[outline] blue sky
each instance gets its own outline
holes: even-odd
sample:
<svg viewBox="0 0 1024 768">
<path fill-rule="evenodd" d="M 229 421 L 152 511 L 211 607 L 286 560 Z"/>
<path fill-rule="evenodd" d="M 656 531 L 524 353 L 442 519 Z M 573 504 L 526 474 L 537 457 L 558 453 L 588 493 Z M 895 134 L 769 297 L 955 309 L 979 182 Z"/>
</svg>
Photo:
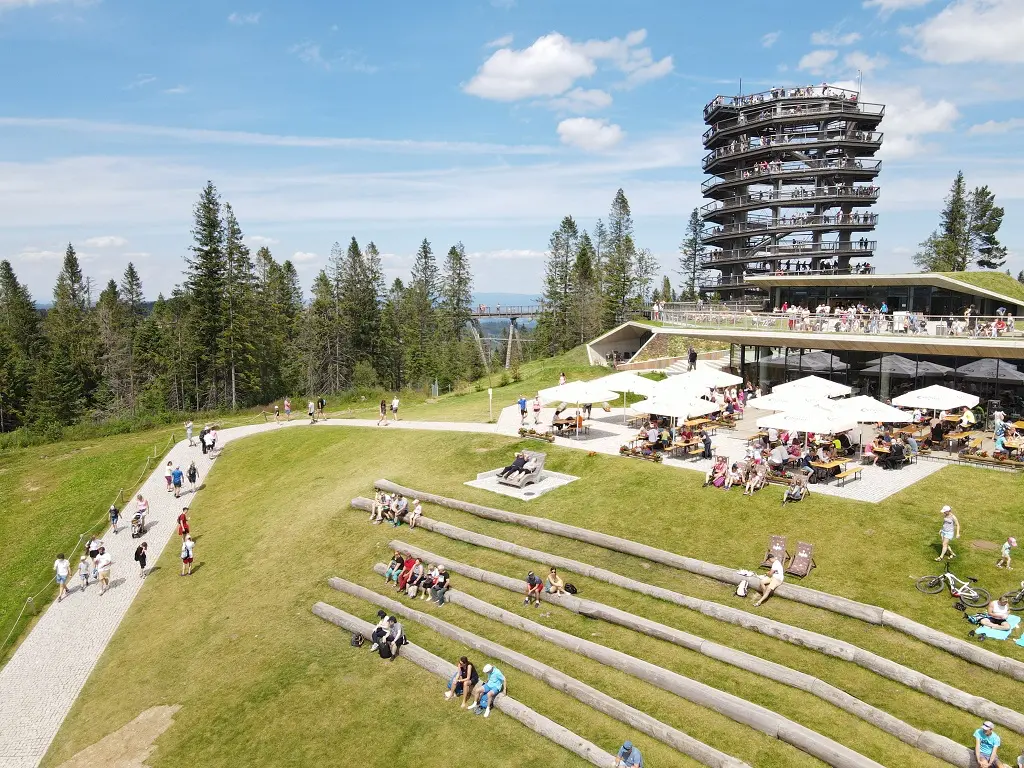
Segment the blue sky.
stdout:
<svg viewBox="0 0 1024 768">
<path fill-rule="evenodd" d="M 784 15 L 761 2 L 703 3 L 583 0 L 396 0 L 388 4 L 268 1 L 155 3 L 120 0 L 0 0 L 0 258 L 8 258 L 39 300 L 48 300 L 65 243 L 76 243 L 88 275 L 103 283 L 134 260 L 150 298 L 180 282 L 194 199 L 208 178 L 233 205 L 252 246 L 268 244 L 278 259 L 293 258 L 307 287 L 336 240 L 376 241 L 390 276 L 406 276 L 415 247 L 426 236 L 439 254 L 460 239 L 471 253 L 478 291 L 537 291 L 548 237 L 565 213 L 591 228 L 621 185 L 632 203 L 638 244 L 651 249 L 670 273 L 688 212 L 699 203 L 701 107 L 718 93 L 752 92 L 780 85 L 853 82 L 863 72 L 863 99 L 886 104 L 877 264 L 882 272 L 910 269 L 910 255 L 937 222 L 938 207 L 958 167 L 972 184 L 990 184 L 1007 213 L 1003 234 L 1014 274 L 1024 267 L 1021 140 L 1024 135 L 1024 13 L 1021 0 L 876 0 L 828 3 L 787 0 Z"/>
</svg>

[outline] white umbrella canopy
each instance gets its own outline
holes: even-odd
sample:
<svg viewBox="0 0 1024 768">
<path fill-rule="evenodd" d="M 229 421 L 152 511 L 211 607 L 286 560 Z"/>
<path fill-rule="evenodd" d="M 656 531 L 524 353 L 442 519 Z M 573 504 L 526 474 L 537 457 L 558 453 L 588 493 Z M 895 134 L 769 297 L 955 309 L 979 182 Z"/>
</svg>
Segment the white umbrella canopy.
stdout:
<svg viewBox="0 0 1024 768">
<path fill-rule="evenodd" d="M 860 395 L 854 397 L 841 399 L 832 401 L 838 412 L 853 417 L 858 423 L 908 423 L 912 420 L 911 415 L 876 399 L 865 395 Z"/>
<path fill-rule="evenodd" d="M 814 433 L 818 434 L 827 433 L 831 434 L 849 431 L 855 428 L 857 424 L 855 418 L 819 403 L 807 403 L 802 408 L 772 414 L 759 418 L 755 424 L 760 428 L 769 428 L 784 429 L 794 432 Z"/>
<path fill-rule="evenodd" d="M 718 369 L 699 365 L 695 370 L 671 376 L 660 382 L 656 382 L 658 388 L 657 393 L 684 390 L 699 391 L 716 388 L 735 386 L 743 383 L 743 378 Z"/>
<path fill-rule="evenodd" d="M 683 393 L 663 393 L 634 404 L 630 408 L 638 413 L 646 413 L 687 419 L 710 414 L 719 411 L 719 405 L 703 399 Z"/>
<path fill-rule="evenodd" d="M 544 404 L 565 402 L 574 404 L 599 403 L 613 400 L 617 397 L 617 393 L 603 387 L 597 386 L 592 382 L 585 382 L 578 380 L 558 386 L 541 390 L 537 393 Z"/>
<path fill-rule="evenodd" d="M 939 385 L 933 385 L 904 394 L 892 400 L 893 404 L 900 407 L 923 408 L 934 410 L 947 410 L 955 408 L 968 407 L 972 408 L 978 404 L 980 399 L 978 396 Z"/>
<path fill-rule="evenodd" d="M 639 375 L 632 371 L 620 371 L 589 382 L 590 385 L 602 387 L 615 392 L 632 393 L 649 397 L 654 395 L 657 390 L 657 382 Z"/>
<path fill-rule="evenodd" d="M 796 380 L 773 387 L 772 394 L 794 392 L 800 394 L 813 394 L 831 398 L 849 395 L 852 391 L 851 387 L 814 375 L 809 375 Z"/>
<path fill-rule="evenodd" d="M 746 402 L 747 407 L 770 411 L 784 411 L 796 409 L 808 403 L 829 403 L 828 398 L 823 395 L 799 391 L 799 390 L 780 391 L 778 386 L 772 393 L 761 397 L 752 399 Z"/>
</svg>

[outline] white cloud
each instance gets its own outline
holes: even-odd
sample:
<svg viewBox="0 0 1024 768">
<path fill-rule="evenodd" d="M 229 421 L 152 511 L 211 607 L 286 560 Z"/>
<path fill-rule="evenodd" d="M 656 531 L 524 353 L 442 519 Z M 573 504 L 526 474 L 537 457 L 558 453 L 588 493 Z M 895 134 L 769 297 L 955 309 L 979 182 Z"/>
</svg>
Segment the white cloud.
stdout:
<svg viewBox="0 0 1024 768">
<path fill-rule="evenodd" d="M 156 81 L 156 77 L 150 74 L 139 74 L 135 79 L 125 86 L 125 90 L 132 90 L 144 87 Z"/>
<path fill-rule="evenodd" d="M 266 246 L 278 244 L 279 240 L 274 238 L 256 235 L 245 236 L 245 240 L 251 244 L 257 246 Z"/>
<path fill-rule="evenodd" d="M 929 3 L 932 0 L 866 0 L 862 5 L 866 8 L 878 8 L 880 13 L 887 15 L 896 11 L 905 10 L 921 7 Z"/>
<path fill-rule="evenodd" d="M 319 255 L 312 252 L 295 251 L 291 258 L 291 261 L 297 264 L 313 262 L 319 260 Z"/>
<path fill-rule="evenodd" d="M 326 70 L 330 70 L 330 63 L 323 56 L 319 45 L 308 41 L 291 46 L 289 52 L 295 55 L 303 62 Z"/>
<path fill-rule="evenodd" d="M 252 12 L 248 13 L 232 12 L 227 19 L 229 23 L 237 25 L 254 25 L 258 24 L 262 15 L 262 12 Z"/>
<path fill-rule="evenodd" d="M 810 39 L 812 45 L 819 46 L 836 46 L 841 47 L 851 45 L 861 39 L 861 35 L 856 32 L 850 32 L 845 34 L 841 34 L 833 30 L 820 30 L 812 33 Z"/>
<path fill-rule="evenodd" d="M 136 251 L 134 252 L 126 252 L 121 254 L 124 258 L 131 259 L 145 259 L 151 257 L 151 253 L 143 251 Z"/>
<path fill-rule="evenodd" d="M 825 67 L 832 63 L 837 58 L 838 52 L 835 50 L 830 50 L 822 49 L 809 52 L 802 57 L 798 64 L 798 68 L 809 72 L 813 74 L 819 74 L 823 72 Z"/>
<path fill-rule="evenodd" d="M 1024 129 L 1024 118 L 1012 118 L 1007 120 L 1001 121 L 990 120 L 983 123 L 972 125 L 969 130 L 969 134 L 980 135 L 985 135 L 1009 133 L 1017 130 Z"/>
<path fill-rule="evenodd" d="M 674 68 L 671 55 L 655 61 L 649 48 L 639 46 L 646 38 L 646 30 L 634 30 L 622 38 L 576 42 L 557 32 L 540 37 L 525 49 L 518 50 L 503 48 L 495 52 L 484 62 L 470 81 L 462 87 L 465 92 L 482 98 L 499 101 L 514 101 L 527 98 L 559 96 L 572 88 L 579 79 L 590 77 L 598 71 L 598 62 L 606 62 L 626 76 L 621 87 L 632 87 L 668 74 Z"/>
<path fill-rule="evenodd" d="M 611 95 L 605 91 L 597 89 L 583 89 L 577 87 L 560 97 L 550 100 L 547 104 L 553 108 L 566 111 L 583 113 L 600 110 L 609 107 L 613 100 Z"/>
<path fill-rule="evenodd" d="M 63 259 L 64 255 L 62 251 L 39 249 L 27 249 L 13 256 L 13 260 L 20 262 L 37 262 L 54 261 Z"/>
<path fill-rule="evenodd" d="M 189 92 L 189 87 L 183 85 L 179 85 L 170 88 L 164 89 L 162 92 L 169 95 L 179 95 L 184 94 Z"/>
<path fill-rule="evenodd" d="M 1019 0 L 956 0 L 932 18 L 911 30 L 915 41 L 909 50 L 925 60 L 945 64 L 976 62 L 999 63 L 1024 63 L 1024 8 Z"/>
<path fill-rule="evenodd" d="M 86 239 L 83 243 L 86 247 L 97 248 L 103 248 L 124 247 L 128 242 L 125 238 L 118 236 L 98 236 Z"/>
<path fill-rule="evenodd" d="M 577 117 L 564 120 L 558 124 L 557 131 L 563 143 L 588 151 L 607 151 L 616 145 L 624 138 L 625 134 L 621 127 L 615 124 L 610 124 L 607 120 L 582 117 Z"/>
<path fill-rule="evenodd" d="M 471 252 L 467 254 L 470 259 L 483 261 L 490 260 L 510 260 L 539 259 L 547 257 L 547 252 L 528 249 L 497 249 L 499 250 Z"/>
<path fill-rule="evenodd" d="M 883 55 L 872 56 L 860 51 L 854 51 L 844 56 L 844 64 L 850 70 L 859 70 L 865 75 L 870 74 L 877 70 L 885 67 L 888 61 Z"/>
<path fill-rule="evenodd" d="M 295 55 L 303 62 L 326 71 L 337 70 L 373 74 L 378 71 L 378 67 L 368 63 L 363 55 L 356 51 L 350 50 L 345 50 L 330 56 L 324 54 L 319 44 L 307 41 L 290 47 L 288 52 Z"/>
<path fill-rule="evenodd" d="M 865 102 L 886 104 L 885 116 L 881 126 L 884 136 L 881 153 L 886 158 L 908 157 L 919 154 L 929 149 L 925 138 L 930 135 L 952 131 L 960 114 L 956 105 L 945 99 L 929 101 L 918 87 L 872 85 L 869 92 L 862 93 L 862 98 Z M 857 87 L 852 82 L 838 87 Z"/>
<path fill-rule="evenodd" d="M 487 48 L 504 48 L 512 44 L 514 36 L 510 33 L 497 38 L 486 43 L 484 47 Z"/>
<path fill-rule="evenodd" d="M 10 9 L 23 8 L 30 8 L 38 6 L 63 4 L 66 5 L 85 6 L 94 4 L 97 0 L 0 0 L 0 12 Z"/>
<path fill-rule="evenodd" d="M 130 135 L 216 145 L 295 147 L 348 150 L 376 150 L 394 152 L 407 152 L 536 155 L 551 154 L 552 148 L 539 145 L 509 145 L 466 142 L 395 140 L 354 137 L 299 136 L 165 126 L 83 120 L 75 118 L 42 118 L 0 117 L 0 127 L 12 127 L 61 130 L 73 133 L 87 132 L 110 135 Z"/>
<path fill-rule="evenodd" d="M 777 42 L 781 35 L 781 31 L 773 31 L 762 36 L 761 41 L 762 47 L 766 48 L 770 48 Z"/>
</svg>

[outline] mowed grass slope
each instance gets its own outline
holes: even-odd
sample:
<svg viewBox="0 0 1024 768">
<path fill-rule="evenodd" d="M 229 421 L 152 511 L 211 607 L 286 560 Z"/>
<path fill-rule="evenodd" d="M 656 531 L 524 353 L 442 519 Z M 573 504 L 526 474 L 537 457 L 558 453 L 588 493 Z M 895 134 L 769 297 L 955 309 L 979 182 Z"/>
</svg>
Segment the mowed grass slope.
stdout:
<svg viewBox="0 0 1024 768">
<path fill-rule="evenodd" d="M 777 489 L 747 500 L 736 491 L 701 490 L 699 474 L 551 446 L 549 465 L 583 479 L 527 504 L 463 487 L 476 472 L 504 464 L 517 444 L 497 436 L 315 428 L 254 437 L 228 447 L 192 508 L 199 566 L 192 578 L 179 578 L 176 546 L 168 548 L 74 707 L 45 763 L 54 766 L 156 704 L 183 704 L 173 728 L 159 740 L 153 767 L 190 764 L 312 765 L 360 749 L 378 764 L 461 765 L 485 756 L 495 766 L 583 764 L 500 714 L 485 722 L 442 705 L 441 682 L 403 660 L 390 664 L 348 646 L 348 636 L 310 614 L 311 605 L 321 599 L 371 620 L 376 609 L 326 587 L 333 574 L 384 591 L 371 565 L 388 559 L 387 541 L 400 537 L 445 556 L 522 578 L 532 564 L 421 531 L 370 525 L 347 505 L 353 495 L 369 495 L 378 476 L 470 500 L 583 525 L 739 568 L 759 563 L 768 533 L 781 533 L 816 542 L 819 567 L 806 584 L 888 606 L 950 632 L 967 628 L 945 599 L 917 594 L 909 577 L 931 571 L 938 505 L 953 503 L 966 529 L 961 559 L 996 593 L 1012 579 L 992 566 L 993 554 L 971 552 L 966 539 L 992 537 L 1017 519 L 1010 501 L 1019 490 L 1019 478 L 1001 473 L 948 469 L 879 506 L 847 502 L 814 494 L 808 502 L 779 508 Z M 456 587 L 546 624 L 633 654 L 780 712 L 885 764 L 937 765 L 936 761 L 818 699 L 674 646 L 554 608 L 526 609 L 517 596 L 455 576 Z M 571 576 L 587 596 L 811 673 L 917 726 L 968 744 L 977 718 L 855 667 L 643 596 Z M 604 666 L 457 608 L 428 609 L 474 632 L 541 659 L 756 766 L 818 765 L 817 761 L 786 745 Z M 766 615 L 850 640 L 970 691 L 1016 708 L 1020 685 L 893 632 L 775 599 L 761 609 Z M 426 514 L 503 538 L 596 564 L 690 594 L 739 605 L 727 586 L 604 550 L 430 506 Z M 512 695 L 611 750 L 626 737 L 638 739 L 655 765 L 689 765 L 681 756 L 506 666 Z M 412 641 L 452 660 L 467 650 L 406 621 Z M 1011 753 L 1024 740 L 1003 729 L 1004 743 Z M 990 642 L 987 647 L 1013 653 L 1017 646 Z M 969 487 L 983 480 L 985 495 Z"/>
</svg>

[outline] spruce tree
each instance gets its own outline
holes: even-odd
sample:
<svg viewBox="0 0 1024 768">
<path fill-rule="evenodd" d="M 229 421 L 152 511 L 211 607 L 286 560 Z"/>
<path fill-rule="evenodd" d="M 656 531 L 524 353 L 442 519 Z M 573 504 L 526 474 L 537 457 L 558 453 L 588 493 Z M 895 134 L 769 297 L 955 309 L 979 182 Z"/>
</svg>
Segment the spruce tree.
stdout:
<svg viewBox="0 0 1024 768">
<path fill-rule="evenodd" d="M 472 278 L 469 261 L 463 243 L 459 242 L 450 248 L 446 256 L 441 276 L 439 309 L 441 333 L 438 341 L 443 355 L 442 375 L 446 384 L 452 384 L 470 378 L 476 367 L 475 363 L 476 357 L 472 346 L 467 343 L 467 327 L 470 322 L 472 313 Z"/>
<path fill-rule="evenodd" d="M 968 192 L 962 170 L 957 175 L 944 202 L 939 228 L 920 244 L 921 249 L 914 257 L 915 263 L 924 271 L 965 271 L 973 265 L 983 269 L 1000 269 L 1006 261 L 1007 248 L 999 243 L 997 235 L 1004 217 L 1004 209 L 996 205 L 994 195 L 985 185 Z"/>
<path fill-rule="evenodd" d="M 224 327 L 223 313 L 227 264 L 220 197 L 212 181 L 207 183 L 193 209 L 194 223 L 192 231 L 193 241 L 187 261 L 186 286 L 189 304 L 187 360 L 196 367 L 195 380 L 191 388 L 198 407 L 217 405 L 220 380 L 217 368 L 220 356 L 220 342 Z"/>
<path fill-rule="evenodd" d="M 614 198 L 608 220 L 607 256 L 605 260 L 605 272 L 602 286 L 605 298 L 605 308 L 603 322 L 605 328 L 611 328 L 628 312 L 634 292 L 633 283 L 636 253 L 633 238 L 633 223 L 629 204 L 621 187 Z"/>
<path fill-rule="evenodd" d="M 688 301 L 696 300 L 699 290 L 698 275 L 700 271 L 700 264 L 707 252 L 702 243 L 703 224 L 698 208 L 694 208 L 689 218 L 684 239 L 679 247 L 680 254 L 678 271 L 683 280 L 683 298 Z"/>
<path fill-rule="evenodd" d="M 437 374 L 437 359 L 436 350 L 437 326 L 438 270 L 429 241 L 424 238 L 415 256 L 410 281 L 403 303 L 408 311 L 404 312 L 406 331 L 402 334 L 405 345 L 405 372 L 408 382 L 416 384 L 426 384 Z"/>
<path fill-rule="evenodd" d="M 259 367 L 256 354 L 255 279 L 253 263 L 241 229 L 230 203 L 225 203 L 223 207 L 224 258 L 224 290 L 221 305 L 223 325 L 218 343 L 218 349 L 225 387 L 225 401 L 234 409 L 242 402 L 254 401 L 259 391 Z"/>
<path fill-rule="evenodd" d="M 573 266 L 572 284 L 573 288 L 572 309 L 572 335 L 575 343 L 579 344 L 587 341 L 599 334 L 601 309 L 597 278 L 594 266 L 596 255 L 593 243 L 588 233 L 584 231 L 581 237 Z"/>
<path fill-rule="evenodd" d="M 550 237 L 544 278 L 543 309 L 538 325 L 539 337 L 553 355 L 570 349 L 575 343 L 575 336 L 572 325 L 572 308 L 574 295 L 573 268 L 579 249 L 579 229 L 571 216 L 566 216 Z"/>
</svg>

